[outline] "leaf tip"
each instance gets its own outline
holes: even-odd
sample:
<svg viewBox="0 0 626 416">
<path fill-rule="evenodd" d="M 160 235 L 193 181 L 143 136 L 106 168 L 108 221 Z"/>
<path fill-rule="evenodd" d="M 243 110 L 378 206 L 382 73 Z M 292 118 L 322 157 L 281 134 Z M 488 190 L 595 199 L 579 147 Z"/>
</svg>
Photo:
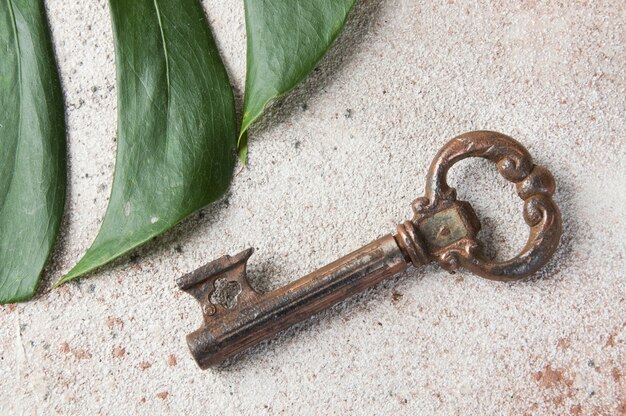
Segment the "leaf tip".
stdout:
<svg viewBox="0 0 626 416">
<path fill-rule="evenodd" d="M 26 301 L 29 300 L 34 297 L 35 293 L 35 290 L 19 294 L 16 294 L 12 296 L 0 296 L 0 305 L 4 305 L 13 304 Z"/>
<path fill-rule="evenodd" d="M 52 289 L 55 289 L 68 282 L 82 276 L 97 267 L 84 267 L 83 262 L 84 256 L 76 265 L 52 286 Z"/>
<path fill-rule="evenodd" d="M 52 287 L 52 289 L 55 289 L 59 287 L 65 283 L 73 279 L 78 276 L 72 275 L 72 271 L 70 269 L 70 272 L 58 280 Z"/>
</svg>

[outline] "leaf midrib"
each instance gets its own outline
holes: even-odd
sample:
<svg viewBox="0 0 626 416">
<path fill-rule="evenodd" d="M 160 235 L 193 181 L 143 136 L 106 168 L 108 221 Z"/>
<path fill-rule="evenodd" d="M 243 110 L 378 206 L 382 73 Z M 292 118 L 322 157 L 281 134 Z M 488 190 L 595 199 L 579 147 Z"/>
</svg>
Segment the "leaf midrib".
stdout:
<svg viewBox="0 0 626 416">
<path fill-rule="evenodd" d="M 169 59 L 169 55 L 165 38 L 162 19 L 159 5 L 157 0 L 153 0 L 158 22 L 162 43 L 164 53 L 166 70 L 166 77 L 168 88 L 168 98 L 169 96 L 170 80 Z"/>
<path fill-rule="evenodd" d="M 160 7 L 157 0 L 153 0 L 156 15 L 161 39 L 165 64 L 165 70 L 167 89 L 165 100 L 165 136 L 163 142 L 164 148 L 163 157 L 166 158 L 167 156 L 168 139 L 170 136 L 169 132 L 170 120 L 170 112 L 171 90 L 169 58 L 169 54 L 165 37 L 162 17 Z"/>
</svg>

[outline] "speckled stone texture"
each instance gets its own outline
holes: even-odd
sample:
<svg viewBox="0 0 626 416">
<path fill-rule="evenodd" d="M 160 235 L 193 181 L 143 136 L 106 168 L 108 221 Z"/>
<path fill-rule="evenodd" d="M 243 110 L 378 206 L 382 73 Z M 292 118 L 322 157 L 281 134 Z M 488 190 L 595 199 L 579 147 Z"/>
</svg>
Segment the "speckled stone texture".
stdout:
<svg viewBox="0 0 626 416">
<path fill-rule="evenodd" d="M 0 308 L 0 414 L 57 414 L 316 415 L 467 414 L 617 415 L 626 413 L 626 309 L 625 249 L 626 106 L 626 7 L 624 1 L 507 1 L 485 2 L 390 0 L 360 0 L 342 37 L 310 79 L 274 108 L 251 132 L 249 166 L 237 175 L 227 196 L 151 243 L 88 278 L 51 291 L 50 286 L 78 260 L 96 234 L 110 192 L 115 156 L 116 102 L 114 55 L 107 2 L 54 0 L 47 2 L 67 104 L 70 174 L 69 201 L 61 238 L 35 301 Z M 183 336 L 200 325 L 200 310 L 193 299 L 176 289 L 175 278 L 217 257 L 252 246 L 258 249 L 250 261 L 250 274 L 260 289 L 276 288 L 390 231 L 410 215 L 410 202 L 423 193 L 425 171 L 439 147 L 456 134 L 475 129 L 490 129 L 509 134 L 528 146 L 536 161 L 554 172 L 558 185 L 556 200 L 563 212 L 565 233 L 555 258 L 537 277 L 515 284 L 491 283 L 464 272 L 452 276 L 435 266 L 409 271 L 335 307 L 246 353 L 226 368 L 201 372 L 191 359 Z M 502 259 L 517 252 L 527 237 L 520 201 L 490 163 L 473 160 L 456 167 L 450 181 L 475 207 L 482 220 L 488 250 Z M 240 101 L 245 75 L 245 31 L 242 1 L 205 0 L 204 4 Z"/>
</svg>

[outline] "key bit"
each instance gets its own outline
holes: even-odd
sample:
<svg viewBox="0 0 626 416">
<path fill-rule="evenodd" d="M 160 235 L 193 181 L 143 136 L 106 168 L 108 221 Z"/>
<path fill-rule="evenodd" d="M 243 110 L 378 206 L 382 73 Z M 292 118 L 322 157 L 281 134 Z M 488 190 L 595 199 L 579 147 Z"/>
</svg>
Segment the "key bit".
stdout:
<svg viewBox="0 0 626 416">
<path fill-rule="evenodd" d="M 557 248 L 562 232 L 560 212 L 552 199 L 556 181 L 547 169 L 534 165 L 528 151 L 514 139 L 496 132 L 477 131 L 461 135 L 451 140 L 438 152 L 427 173 L 425 195 L 413 202 L 413 218 L 397 226 L 396 235 L 387 235 L 300 279 L 274 291 L 263 293 L 256 292 L 246 277 L 246 264 L 254 250 L 250 248 L 234 256 L 226 255 L 178 279 L 178 286 L 196 298 L 202 308 L 203 324 L 199 329 L 187 335 L 187 342 L 193 357 L 202 369 L 215 365 L 338 302 L 412 266 L 416 267 L 435 261 L 452 273 L 461 267 L 485 278 L 498 281 L 518 280 L 535 272 L 546 264 Z M 456 191 L 447 185 L 447 171 L 457 162 L 468 157 L 481 157 L 495 162 L 500 173 L 516 186 L 517 193 L 524 201 L 523 216 L 531 231 L 526 245 L 516 257 L 504 262 L 491 261 L 483 256 L 477 234 L 480 229 L 478 218 L 468 202 L 456 200 Z"/>
</svg>

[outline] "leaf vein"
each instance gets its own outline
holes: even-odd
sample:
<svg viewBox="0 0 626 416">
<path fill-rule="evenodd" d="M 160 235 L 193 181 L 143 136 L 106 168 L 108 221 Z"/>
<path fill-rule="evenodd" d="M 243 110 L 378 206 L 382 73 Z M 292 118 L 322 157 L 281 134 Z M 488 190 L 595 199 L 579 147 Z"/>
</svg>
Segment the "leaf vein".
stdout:
<svg viewBox="0 0 626 416">
<path fill-rule="evenodd" d="M 18 84 L 19 96 L 19 104 L 20 110 L 18 113 L 18 118 L 17 143 L 14 152 L 13 159 L 14 157 L 13 165 L 14 167 L 18 152 L 17 150 L 20 142 L 22 126 L 23 86 L 21 56 L 21 51 L 17 26 L 12 0 L 6 0 L 10 15 L 15 41 L 15 47 L 17 55 Z M 11 176 L 7 179 L 9 184 L 6 190 L 6 195 L 0 195 L 0 213 L 3 209 L 14 181 L 13 180 L 15 169 L 11 169 L 8 173 Z"/>
</svg>

